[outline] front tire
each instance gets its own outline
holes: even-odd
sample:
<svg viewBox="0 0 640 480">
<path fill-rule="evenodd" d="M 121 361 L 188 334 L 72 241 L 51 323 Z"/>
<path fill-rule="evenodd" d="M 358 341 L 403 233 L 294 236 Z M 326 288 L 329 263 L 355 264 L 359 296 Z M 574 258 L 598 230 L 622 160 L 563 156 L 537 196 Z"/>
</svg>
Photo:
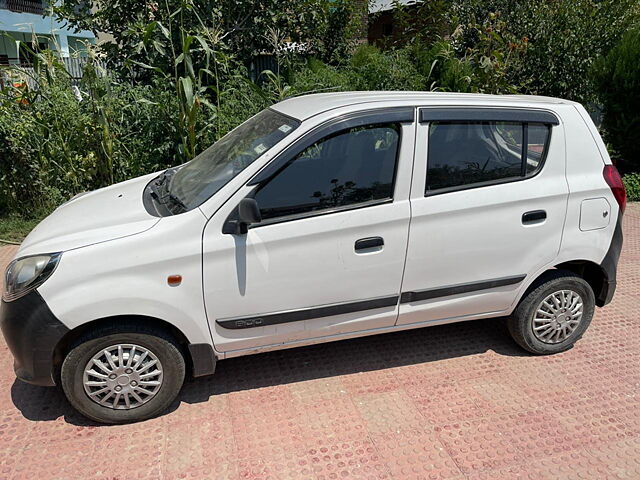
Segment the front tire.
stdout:
<svg viewBox="0 0 640 480">
<path fill-rule="evenodd" d="M 66 356 L 61 369 L 61 384 L 68 401 L 84 416 L 101 423 L 118 424 L 144 420 L 155 416 L 166 410 L 180 392 L 185 376 L 185 362 L 177 344 L 168 335 L 145 328 L 137 328 L 130 332 L 104 332 L 80 339 Z"/>
<path fill-rule="evenodd" d="M 570 349 L 582 336 L 591 322 L 595 309 L 595 298 L 592 288 L 584 279 L 571 272 L 559 270 L 555 270 L 546 274 L 523 298 L 508 320 L 508 328 L 515 341 L 523 348 L 532 353 L 540 355 L 558 353 Z"/>
</svg>

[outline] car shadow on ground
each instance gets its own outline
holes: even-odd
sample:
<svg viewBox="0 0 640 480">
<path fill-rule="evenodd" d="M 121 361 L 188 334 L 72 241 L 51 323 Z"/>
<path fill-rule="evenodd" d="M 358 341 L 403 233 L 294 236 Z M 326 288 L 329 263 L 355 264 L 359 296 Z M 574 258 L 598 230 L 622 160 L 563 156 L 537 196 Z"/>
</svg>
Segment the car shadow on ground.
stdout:
<svg viewBox="0 0 640 480">
<path fill-rule="evenodd" d="M 179 408 L 180 402 L 193 403 L 206 402 L 211 396 L 240 391 L 312 380 L 433 362 L 479 354 L 491 351 L 504 356 L 524 356 L 529 355 L 515 344 L 509 335 L 503 319 L 487 319 L 390 333 L 242 357 L 222 361 L 218 363 L 215 376 L 187 380 L 177 400 L 173 402 L 169 412 Z M 32 386 L 16 380 L 11 389 L 11 400 L 25 418 L 34 421 L 53 421 L 63 416 L 68 423 L 80 426 L 97 426 L 101 425 L 84 418 L 69 405 L 60 389 Z"/>
</svg>

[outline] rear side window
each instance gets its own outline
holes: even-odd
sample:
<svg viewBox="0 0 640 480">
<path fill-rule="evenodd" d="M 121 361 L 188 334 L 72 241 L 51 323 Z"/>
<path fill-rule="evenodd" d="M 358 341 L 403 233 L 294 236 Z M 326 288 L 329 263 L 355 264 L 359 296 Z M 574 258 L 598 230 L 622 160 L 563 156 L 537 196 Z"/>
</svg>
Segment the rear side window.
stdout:
<svg viewBox="0 0 640 480">
<path fill-rule="evenodd" d="M 425 194 L 441 192 L 514 180 L 534 175 L 542 166 L 549 141 L 550 127 L 543 124 L 514 122 L 455 121 L 457 122 L 432 122 L 429 127 L 429 136 L 426 185 Z"/>
<path fill-rule="evenodd" d="M 339 132 L 323 139 L 308 147 L 289 162 L 286 167 L 256 193 L 255 198 L 260 208 L 262 216 L 265 220 L 345 207 L 373 201 L 392 199 L 397 157 L 400 138 L 400 124 L 381 124 L 350 129 Z"/>
</svg>

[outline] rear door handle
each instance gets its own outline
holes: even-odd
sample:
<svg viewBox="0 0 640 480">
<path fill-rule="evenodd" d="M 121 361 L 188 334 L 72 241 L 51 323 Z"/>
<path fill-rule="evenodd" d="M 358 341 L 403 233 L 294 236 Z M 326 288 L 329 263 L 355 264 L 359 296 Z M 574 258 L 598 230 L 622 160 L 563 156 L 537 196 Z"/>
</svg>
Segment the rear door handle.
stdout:
<svg viewBox="0 0 640 480">
<path fill-rule="evenodd" d="M 536 210 L 532 211 L 526 212 L 522 215 L 522 222 L 524 225 L 540 223 L 544 221 L 547 217 L 546 211 L 542 210 Z"/>
<path fill-rule="evenodd" d="M 366 238 L 360 239 L 355 242 L 355 251 L 359 251 L 379 247 L 384 247 L 384 241 L 382 237 L 368 237 Z"/>
</svg>

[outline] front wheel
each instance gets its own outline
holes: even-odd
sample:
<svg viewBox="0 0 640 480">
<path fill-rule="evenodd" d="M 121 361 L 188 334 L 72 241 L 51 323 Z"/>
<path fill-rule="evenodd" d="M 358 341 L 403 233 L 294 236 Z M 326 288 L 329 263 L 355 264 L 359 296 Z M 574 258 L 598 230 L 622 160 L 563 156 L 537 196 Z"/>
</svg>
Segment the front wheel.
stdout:
<svg viewBox="0 0 640 480">
<path fill-rule="evenodd" d="M 595 296 L 589 284 L 582 278 L 571 272 L 557 270 L 549 273 L 526 295 L 508 320 L 508 327 L 513 338 L 523 349 L 536 354 L 549 354 L 558 353 L 569 349 L 581 338 L 591 322 L 595 308 Z"/>
<path fill-rule="evenodd" d="M 183 384 L 185 373 L 185 364 L 184 359 L 177 346 L 170 338 L 159 333 L 137 329 L 135 333 L 113 333 L 80 340 L 65 358 L 61 371 L 61 382 L 63 390 L 69 401 L 80 413 L 98 422 L 114 424 L 133 422 L 150 418 L 163 412 L 177 396 Z"/>
</svg>

